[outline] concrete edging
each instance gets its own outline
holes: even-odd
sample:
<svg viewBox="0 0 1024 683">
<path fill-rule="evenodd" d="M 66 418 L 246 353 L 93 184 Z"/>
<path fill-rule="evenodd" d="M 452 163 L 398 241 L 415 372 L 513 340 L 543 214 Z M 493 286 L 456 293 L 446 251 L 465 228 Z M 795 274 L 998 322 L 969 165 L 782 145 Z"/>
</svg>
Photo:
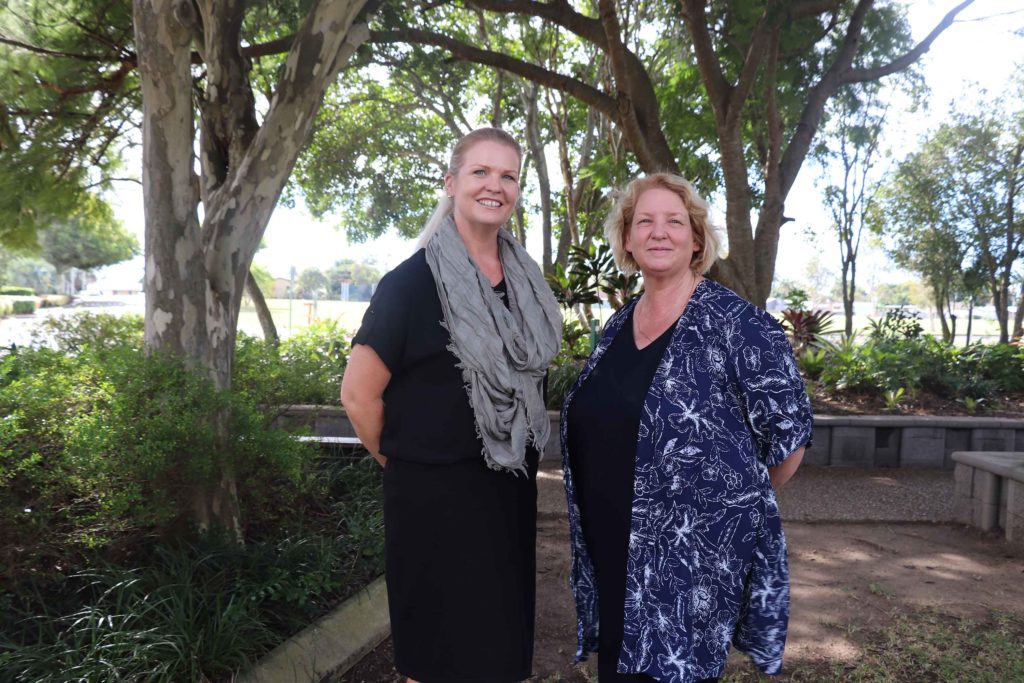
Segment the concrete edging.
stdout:
<svg viewBox="0 0 1024 683">
<path fill-rule="evenodd" d="M 349 669 L 391 634 L 385 581 L 382 575 L 345 601 L 335 610 L 278 646 L 246 672 L 237 678 L 238 683 L 318 683 L 330 675 L 339 675 Z"/>
</svg>

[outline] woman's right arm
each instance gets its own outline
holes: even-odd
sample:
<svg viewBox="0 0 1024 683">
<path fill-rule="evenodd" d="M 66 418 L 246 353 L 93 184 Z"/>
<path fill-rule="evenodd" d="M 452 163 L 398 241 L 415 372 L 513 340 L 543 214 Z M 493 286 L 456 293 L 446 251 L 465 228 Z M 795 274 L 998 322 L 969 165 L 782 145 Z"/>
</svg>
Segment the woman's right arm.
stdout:
<svg viewBox="0 0 1024 683">
<path fill-rule="evenodd" d="M 386 463 L 386 457 L 380 453 L 380 438 L 384 423 L 384 406 L 382 395 L 391 378 L 391 372 L 371 346 L 357 343 L 353 345 L 343 377 L 341 387 L 341 401 L 355 430 L 363 445 L 382 466 Z"/>
</svg>

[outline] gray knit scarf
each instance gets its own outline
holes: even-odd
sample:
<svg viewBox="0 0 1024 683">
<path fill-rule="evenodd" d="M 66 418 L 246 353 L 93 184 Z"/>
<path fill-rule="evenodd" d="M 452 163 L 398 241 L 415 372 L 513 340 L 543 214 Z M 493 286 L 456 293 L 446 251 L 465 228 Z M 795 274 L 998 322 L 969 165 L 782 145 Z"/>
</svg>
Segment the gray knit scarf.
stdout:
<svg viewBox="0 0 1024 683">
<path fill-rule="evenodd" d="M 549 435 L 550 428 L 543 397 L 543 381 L 549 364 L 560 348 L 562 316 L 558 305 L 538 266 L 506 230 L 498 230 L 498 244 L 510 305 L 508 309 L 470 256 L 450 214 L 426 246 L 426 259 L 437 287 L 444 317 L 441 323 L 452 337 L 448 349 L 458 358 L 487 465 L 493 469 L 525 473 L 525 453 L 528 442 L 542 454 Z"/>
</svg>

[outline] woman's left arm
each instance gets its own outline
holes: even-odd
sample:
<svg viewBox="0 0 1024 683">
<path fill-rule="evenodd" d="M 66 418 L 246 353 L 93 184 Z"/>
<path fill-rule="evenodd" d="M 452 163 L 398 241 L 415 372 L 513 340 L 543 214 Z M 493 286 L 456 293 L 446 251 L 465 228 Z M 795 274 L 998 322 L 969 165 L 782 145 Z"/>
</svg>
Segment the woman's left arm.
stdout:
<svg viewBox="0 0 1024 683">
<path fill-rule="evenodd" d="M 782 487 L 795 473 L 802 461 L 805 450 L 805 446 L 801 446 L 790 454 L 783 462 L 776 466 L 768 468 L 769 478 L 772 486 L 776 491 Z"/>
<path fill-rule="evenodd" d="M 760 457 L 767 469 L 771 485 L 777 490 L 790 479 L 799 467 L 806 449 L 810 444 L 813 426 L 810 402 L 787 337 L 777 322 L 766 314 L 759 312 L 744 321 L 742 341 L 732 363 L 737 375 L 741 401 L 745 404 L 748 424 L 757 445 Z"/>
</svg>

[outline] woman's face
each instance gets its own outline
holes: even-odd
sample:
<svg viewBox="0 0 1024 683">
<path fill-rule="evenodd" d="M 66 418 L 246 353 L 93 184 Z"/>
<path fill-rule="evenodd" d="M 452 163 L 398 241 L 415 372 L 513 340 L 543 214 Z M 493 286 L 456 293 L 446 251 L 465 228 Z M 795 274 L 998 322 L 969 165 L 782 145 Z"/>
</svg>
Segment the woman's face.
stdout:
<svg viewBox="0 0 1024 683">
<path fill-rule="evenodd" d="M 689 267 L 695 252 L 699 250 L 699 246 L 695 240 L 688 212 L 682 200 L 676 193 L 659 186 L 645 191 L 639 196 L 625 242 L 625 248 L 633 257 L 644 276 L 673 275 L 685 272 Z"/>
<path fill-rule="evenodd" d="M 468 228 L 496 229 L 507 222 L 511 215 L 519 195 L 519 157 L 515 149 L 499 142 L 484 140 L 473 144 L 465 153 L 462 164 L 455 174 L 445 175 L 445 186 L 447 194 L 453 198 L 454 205 L 453 211 L 457 226 Z"/>
</svg>

